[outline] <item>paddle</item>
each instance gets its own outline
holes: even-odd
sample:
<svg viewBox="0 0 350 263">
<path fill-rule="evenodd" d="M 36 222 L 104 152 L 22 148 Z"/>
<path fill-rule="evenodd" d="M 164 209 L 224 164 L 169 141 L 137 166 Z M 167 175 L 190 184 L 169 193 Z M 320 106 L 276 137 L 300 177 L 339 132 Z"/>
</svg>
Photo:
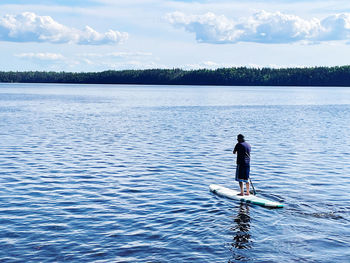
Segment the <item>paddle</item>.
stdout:
<svg viewBox="0 0 350 263">
<path fill-rule="evenodd" d="M 249 178 L 251 186 L 252 186 L 253 190 L 253 194 L 256 195 L 256 192 L 253 184 L 250 178 Z"/>
</svg>

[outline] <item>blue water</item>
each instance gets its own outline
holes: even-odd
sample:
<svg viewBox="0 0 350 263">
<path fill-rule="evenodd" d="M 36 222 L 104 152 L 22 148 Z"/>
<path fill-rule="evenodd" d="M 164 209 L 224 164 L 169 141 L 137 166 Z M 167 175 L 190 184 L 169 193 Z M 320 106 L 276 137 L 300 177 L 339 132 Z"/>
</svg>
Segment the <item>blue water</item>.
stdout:
<svg viewBox="0 0 350 263">
<path fill-rule="evenodd" d="M 0 84 L 0 262 L 350 262 L 350 88 L 260 87 L 207 87 L 70 85 Z M 252 147 L 251 177 L 258 195 L 287 204 L 285 208 L 272 210 L 257 206 L 249 206 L 209 193 L 208 184 L 215 183 L 238 189 L 234 177 L 234 157 L 232 151 L 237 133 L 243 133 Z"/>
</svg>

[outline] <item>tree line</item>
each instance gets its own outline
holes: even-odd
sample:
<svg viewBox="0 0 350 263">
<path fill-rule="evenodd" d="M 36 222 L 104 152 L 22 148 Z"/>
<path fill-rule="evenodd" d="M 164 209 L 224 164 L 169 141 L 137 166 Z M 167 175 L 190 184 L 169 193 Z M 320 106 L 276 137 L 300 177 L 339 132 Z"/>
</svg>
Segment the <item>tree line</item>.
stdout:
<svg viewBox="0 0 350 263">
<path fill-rule="evenodd" d="M 208 85 L 271 86 L 350 86 L 350 66 L 341 66 L 337 67 L 319 67 L 297 68 L 282 68 L 278 69 L 272 68 L 249 68 L 245 67 L 221 68 L 213 70 L 207 69 L 192 70 L 172 69 L 123 70 L 116 71 L 111 70 L 100 72 L 83 72 L 79 73 L 71 72 L 49 72 L 45 71 L 5 72 L 0 72 L 0 82 L 15 83 L 66 83 L 89 84 L 146 84 L 169 85 Z"/>
</svg>

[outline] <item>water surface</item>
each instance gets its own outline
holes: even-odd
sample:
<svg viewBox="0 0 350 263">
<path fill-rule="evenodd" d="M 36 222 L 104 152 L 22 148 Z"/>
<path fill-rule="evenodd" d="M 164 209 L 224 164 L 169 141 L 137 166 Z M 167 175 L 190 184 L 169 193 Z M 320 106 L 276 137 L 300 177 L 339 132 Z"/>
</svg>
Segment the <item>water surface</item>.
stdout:
<svg viewBox="0 0 350 263">
<path fill-rule="evenodd" d="M 349 262 L 350 185 L 350 89 L 331 87 L 211 87 L 167 86 L 0 84 L 0 262 L 278 262 Z M 237 188 L 234 178 L 234 158 L 232 151 L 237 133 L 243 133 L 252 147 L 252 179 L 258 195 L 285 203 L 287 208 L 272 210 L 257 206 L 249 206 L 213 195 L 208 189 L 208 184 L 215 183 Z"/>
</svg>

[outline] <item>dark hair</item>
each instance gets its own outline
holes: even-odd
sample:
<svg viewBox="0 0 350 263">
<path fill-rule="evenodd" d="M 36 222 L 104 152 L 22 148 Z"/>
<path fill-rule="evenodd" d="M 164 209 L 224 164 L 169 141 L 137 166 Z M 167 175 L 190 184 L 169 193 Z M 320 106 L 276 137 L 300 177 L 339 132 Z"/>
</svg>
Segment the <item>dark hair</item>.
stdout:
<svg viewBox="0 0 350 263">
<path fill-rule="evenodd" d="M 244 140 L 244 136 L 242 134 L 238 134 L 237 139 L 241 139 Z"/>
</svg>

